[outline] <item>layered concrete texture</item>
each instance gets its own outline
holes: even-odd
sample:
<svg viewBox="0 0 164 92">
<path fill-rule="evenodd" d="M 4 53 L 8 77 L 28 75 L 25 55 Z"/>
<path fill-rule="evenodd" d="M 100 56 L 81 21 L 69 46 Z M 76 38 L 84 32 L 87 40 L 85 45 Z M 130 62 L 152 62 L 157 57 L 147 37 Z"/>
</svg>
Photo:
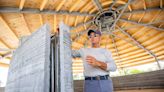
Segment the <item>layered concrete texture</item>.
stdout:
<svg viewBox="0 0 164 92">
<path fill-rule="evenodd" d="M 49 58 L 50 50 L 50 27 L 46 24 L 44 25 L 31 35 L 22 39 L 20 45 L 16 50 L 13 55 L 9 69 L 7 84 L 5 90 L 5 92 L 49 92 L 49 66 L 50 62 Z"/>
<path fill-rule="evenodd" d="M 61 64 L 60 69 L 60 75 L 61 73 L 60 77 L 61 87 L 61 91 L 59 92 L 73 92 L 73 84 L 72 69 L 72 60 L 71 49 L 71 45 L 70 32 L 70 28 L 62 22 L 61 22 L 59 26 L 60 32 L 59 38 L 60 42 L 60 66 Z"/>
</svg>

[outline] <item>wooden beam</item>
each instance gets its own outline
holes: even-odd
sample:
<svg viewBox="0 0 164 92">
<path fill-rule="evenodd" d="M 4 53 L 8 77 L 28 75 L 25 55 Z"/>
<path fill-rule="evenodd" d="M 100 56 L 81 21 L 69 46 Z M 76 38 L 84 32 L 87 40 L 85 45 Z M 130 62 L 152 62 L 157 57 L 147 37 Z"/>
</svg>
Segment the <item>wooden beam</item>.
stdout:
<svg viewBox="0 0 164 92">
<path fill-rule="evenodd" d="M 4 25 L 7 29 L 11 31 L 17 39 L 19 39 L 18 35 L 15 33 L 17 32 L 15 32 L 11 29 L 7 23 L 2 17 L 3 16 L 0 16 L 0 20 Z"/>
<path fill-rule="evenodd" d="M 110 4 L 114 1 L 110 0 L 106 0 L 105 2 L 102 2 L 102 6 L 105 6 Z M 125 3 L 127 2 L 123 1 L 116 0 L 117 4 L 127 4 Z"/>
<path fill-rule="evenodd" d="M 164 24 L 162 22 L 159 26 L 160 29 Z"/>
<path fill-rule="evenodd" d="M 69 12 L 72 12 L 78 5 L 81 1 L 82 0 L 76 0 L 73 5 L 73 6 L 70 7 Z"/>
<path fill-rule="evenodd" d="M 145 11 L 146 9 L 146 4 L 145 0 L 143 0 L 143 7 Z"/>
<path fill-rule="evenodd" d="M 9 64 L 7 64 L 0 62 L 0 67 L 9 67 Z"/>
<path fill-rule="evenodd" d="M 71 30 L 73 30 L 84 25 L 90 24 L 94 21 L 92 20 L 90 20 L 84 23 L 80 23 L 76 25 L 76 26 L 71 28 Z"/>
<path fill-rule="evenodd" d="M 77 24 L 79 16 L 76 16 L 76 17 L 75 21 L 74 26 L 77 26 Z"/>
<path fill-rule="evenodd" d="M 7 44 L 0 38 L 0 42 L 5 45 L 8 49 L 9 49 L 13 48 Z"/>
<path fill-rule="evenodd" d="M 54 16 L 54 31 L 56 34 L 57 30 L 57 18 L 55 14 Z"/>
<path fill-rule="evenodd" d="M 22 19 L 23 19 L 24 22 L 30 34 L 31 33 L 32 33 L 28 25 L 24 16 L 24 14 L 20 14 Z"/>
<path fill-rule="evenodd" d="M 146 13 L 147 12 L 143 12 L 143 14 L 142 15 L 138 21 L 138 23 L 140 23 Z"/>
<path fill-rule="evenodd" d="M 138 9 L 131 11 L 124 12 L 123 14 L 127 14 L 132 13 L 133 14 L 137 13 L 148 12 L 160 10 L 163 10 L 164 8 L 154 7 L 152 8 L 142 9 Z"/>
<path fill-rule="evenodd" d="M 149 63 L 155 62 L 155 60 L 151 58 L 150 59 L 142 60 L 142 62 L 140 61 L 138 61 L 131 63 L 123 65 L 121 66 L 125 67 L 129 67 L 141 65 Z M 164 56 L 161 56 L 157 58 L 161 58 L 159 59 L 162 60 L 164 59 Z"/>
<path fill-rule="evenodd" d="M 69 25 L 68 24 L 68 22 L 69 16 L 67 15 L 65 15 L 65 21 L 64 19 L 65 24 Z"/>
<path fill-rule="evenodd" d="M 164 31 L 164 29 L 162 28 L 160 28 L 153 26 L 152 25 L 147 23 L 148 24 L 143 23 L 139 23 L 134 21 L 123 19 L 118 19 L 121 21 L 130 22 L 128 23 L 136 24 L 142 26 L 149 27 L 147 28 L 152 28 L 159 31 Z"/>
<path fill-rule="evenodd" d="M 120 50 L 120 53 L 123 58 L 124 56 L 126 57 L 126 53 L 127 55 L 134 55 L 134 54 L 139 54 L 140 52 L 143 52 L 142 49 L 139 50 L 137 47 L 134 47 L 134 46 L 128 46 L 126 45 L 126 46 L 124 46 L 124 48 L 122 48 L 122 50 L 119 49 Z M 157 50 L 158 51 L 158 50 L 161 50 L 163 47 L 162 47 L 162 43 L 163 41 L 162 40 L 152 45 L 146 46 L 146 48 L 150 49 L 152 51 L 155 52 Z M 157 46 L 158 48 L 156 48 Z M 127 48 L 127 47 L 129 47 Z M 159 47 L 160 46 L 160 47 Z M 141 50 L 141 51 L 140 51 Z"/>
<path fill-rule="evenodd" d="M 81 13 L 86 9 L 89 7 L 91 7 L 92 2 L 88 2 L 90 3 L 87 3 L 84 7 L 80 9 L 80 13 Z"/>
<path fill-rule="evenodd" d="M 163 8 L 163 0 L 160 0 L 160 8 Z"/>
<path fill-rule="evenodd" d="M 126 64 L 135 62 L 144 60 L 148 59 L 152 59 L 151 56 L 145 54 L 145 55 L 139 57 L 133 58 L 129 59 L 131 58 L 127 59 L 122 60 L 121 58 L 122 61 L 121 64 Z M 157 52 L 156 55 L 158 56 L 163 55 L 160 53 L 164 53 L 164 52 Z"/>
<path fill-rule="evenodd" d="M 26 0 L 21 0 L 19 5 L 19 9 L 22 10 Z"/>
<path fill-rule="evenodd" d="M 147 55 L 147 53 L 145 53 L 145 51 L 141 49 L 135 48 L 137 49 L 135 49 L 132 51 L 130 51 L 120 55 L 123 59 L 121 60 L 126 60 L 124 61 L 131 59 L 137 58 L 140 57 Z M 154 48 L 150 50 L 155 53 L 155 54 L 159 52 L 163 52 L 161 51 L 164 50 L 162 47 L 156 49 Z M 117 57 L 114 59 L 119 60 L 119 58 Z M 125 48 L 125 50 L 126 50 L 126 49 Z"/>
<path fill-rule="evenodd" d="M 41 14 L 39 14 L 39 18 L 41 26 L 43 25 L 43 19 Z"/>
<path fill-rule="evenodd" d="M 64 3 L 66 2 L 66 0 L 62 0 L 60 4 L 57 6 L 56 11 L 59 11 Z"/>
<path fill-rule="evenodd" d="M 137 44 L 138 47 L 145 50 L 147 53 L 148 51 L 148 55 L 149 53 L 156 61 L 158 65 L 159 69 L 161 69 L 159 62 L 156 55 L 151 51 L 143 46 L 136 40 L 135 41 L 135 37 L 134 39 L 130 34 L 123 30 L 118 26 L 117 26 L 121 32 L 122 32 L 130 38 L 131 38 L 132 41 L 136 43 L 134 44 Z"/>
<path fill-rule="evenodd" d="M 40 6 L 40 11 L 42 11 L 47 3 L 49 1 L 47 0 L 43 0 L 42 4 Z"/>
<path fill-rule="evenodd" d="M 150 19 L 152 20 L 148 23 L 152 23 L 156 18 L 158 18 L 161 12 L 161 10 L 160 10 L 153 16 L 154 17 Z"/>
</svg>

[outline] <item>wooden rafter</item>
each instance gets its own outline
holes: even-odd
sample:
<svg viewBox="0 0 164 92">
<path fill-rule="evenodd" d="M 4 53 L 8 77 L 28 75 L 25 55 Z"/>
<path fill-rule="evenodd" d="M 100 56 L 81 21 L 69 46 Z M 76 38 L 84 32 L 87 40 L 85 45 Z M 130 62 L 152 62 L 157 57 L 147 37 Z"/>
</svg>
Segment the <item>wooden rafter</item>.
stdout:
<svg viewBox="0 0 164 92">
<path fill-rule="evenodd" d="M 40 24 L 43 25 L 43 19 L 41 14 L 39 14 L 39 16 Z"/>
<path fill-rule="evenodd" d="M 139 20 L 138 19 L 138 23 L 141 21 L 146 13 L 147 12 L 143 12 L 143 13 Z"/>
<path fill-rule="evenodd" d="M 11 46 L 10 46 L 5 42 L 1 39 L 0 38 L 0 42 L 4 45 L 9 49 L 11 49 Z"/>
<path fill-rule="evenodd" d="M 58 31 L 57 30 L 57 18 L 55 14 L 54 16 L 54 32 Z"/>
<path fill-rule="evenodd" d="M 77 1 L 73 4 L 74 5 L 70 7 L 69 12 L 72 12 L 77 6 L 81 1 L 82 0 L 75 0 Z"/>
<path fill-rule="evenodd" d="M 68 20 L 69 16 L 67 14 L 65 17 L 65 21 L 64 19 L 65 24 L 69 25 L 68 24 Z"/>
<path fill-rule="evenodd" d="M 24 14 L 21 14 L 22 19 L 24 22 L 29 32 L 30 34 L 31 32 L 31 30 L 30 29 L 24 16 Z"/>
<path fill-rule="evenodd" d="M 163 0 L 160 0 L 160 8 L 163 8 Z"/>
<path fill-rule="evenodd" d="M 7 26 L 5 27 L 12 32 L 18 40 L 18 38 L 19 38 L 17 34 L 15 33 L 17 32 L 15 32 L 11 29 L 7 23 L 2 17 L 1 15 L 0 17 L 0 21 L 5 25 L 3 26 Z"/>
<path fill-rule="evenodd" d="M 145 11 L 146 9 L 146 4 L 145 0 L 143 0 L 143 7 Z"/>
<path fill-rule="evenodd" d="M 74 26 L 77 26 L 77 24 L 79 16 L 76 16 Z"/>
<path fill-rule="evenodd" d="M 19 9 L 22 10 L 24 6 L 26 0 L 21 0 L 19 5 Z"/>
<path fill-rule="evenodd" d="M 158 65 L 159 69 L 161 69 L 159 62 L 156 55 L 151 51 L 143 46 L 136 40 L 135 41 L 135 37 L 134 39 L 130 34 L 123 30 L 118 26 L 117 26 L 121 32 L 122 32 L 126 35 L 134 42 L 135 42 L 135 45 L 136 43 L 138 47 L 145 50 L 147 53 L 148 51 L 148 55 L 149 54 L 154 58 Z"/>
<path fill-rule="evenodd" d="M 64 3 L 66 2 L 66 0 L 62 0 L 60 4 L 57 6 L 56 11 L 59 11 Z"/>
<path fill-rule="evenodd" d="M 47 3 L 49 1 L 47 0 L 43 0 L 42 4 L 40 6 L 40 11 L 42 11 Z"/>
</svg>

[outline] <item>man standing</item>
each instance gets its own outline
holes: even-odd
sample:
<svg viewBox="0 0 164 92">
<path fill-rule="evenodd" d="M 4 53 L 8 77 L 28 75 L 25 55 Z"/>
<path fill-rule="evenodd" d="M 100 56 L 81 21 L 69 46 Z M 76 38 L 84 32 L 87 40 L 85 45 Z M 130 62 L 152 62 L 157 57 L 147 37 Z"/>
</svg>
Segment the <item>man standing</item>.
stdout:
<svg viewBox="0 0 164 92">
<path fill-rule="evenodd" d="M 89 30 L 88 32 L 88 36 L 90 41 L 92 45 L 91 48 L 81 48 L 80 50 L 76 50 L 72 51 L 72 56 L 75 57 L 81 57 L 83 61 L 84 71 L 85 81 L 84 88 L 84 92 L 113 92 L 113 84 L 111 79 L 109 75 L 110 70 L 111 71 L 115 71 L 117 68 L 115 63 L 112 57 L 111 52 L 110 53 L 107 49 L 101 48 L 100 49 L 101 32 L 97 30 Z"/>
</svg>

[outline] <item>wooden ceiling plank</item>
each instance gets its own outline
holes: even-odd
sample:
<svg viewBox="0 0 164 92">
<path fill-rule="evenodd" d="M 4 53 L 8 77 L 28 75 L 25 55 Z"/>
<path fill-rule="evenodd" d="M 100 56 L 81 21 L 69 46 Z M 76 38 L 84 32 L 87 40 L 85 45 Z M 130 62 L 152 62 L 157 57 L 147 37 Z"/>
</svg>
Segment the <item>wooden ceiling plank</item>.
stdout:
<svg viewBox="0 0 164 92">
<path fill-rule="evenodd" d="M 10 28 L 8 24 L 2 17 L 1 15 L 0 17 L 0 21 L 5 25 L 3 26 L 7 26 L 5 27 L 12 32 L 17 39 L 19 39 L 18 35 Z"/>
<path fill-rule="evenodd" d="M 13 48 L 10 46 L 1 39 L 0 38 L 0 42 L 5 45 L 8 49 L 9 49 Z"/>
<path fill-rule="evenodd" d="M 56 11 L 59 11 L 64 3 L 66 2 L 66 0 L 62 0 L 60 4 L 57 6 Z"/>
<path fill-rule="evenodd" d="M 120 30 L 121 31 L 125 34 L 130 38 L 132 39 L 130 40 L 134 40 L 132 41 L 136 43 L 134 44 L 136 44 L 140 47 L 138 48 L 144 49 L 147 53 L 148 51 L 148 55 L 149 54 L 154 58 L 155 58 L 156 61 L 158 65 L 159 69 L 161 69 L 161 67 L 158 60 L 156 55 L 151 51 L 146 48 L 142 45 L 130 35 L 130 34 L 123 30 L 118 26 L 117 26 Z"/>
<path fill-rule="evenodd" d="M 146 4 L 145 0 L 143 0 L 143 7 L 145 11 L 146 9 Z"/>
<path fill-rule="evenodd" d="M 160 8 L 163 8 L 163 0 L 160 0 Z"/>
<path fill-rule="evenodd" d="M 152 19 L 151 17 L 151 21 L 148 23 L 151 23 L 157 18 L 160 16 L 161 10 L 159 10 L 153 17 Z"/>
<path fill-rule="evenodd" d="M 54 15 L 54 31 L 56 34 L 57 30 L 57 15 Z"/>
<path fill-rule="evenodd" d="M 42 26 L 43 24 L 43 18 L 41 14 L 39 14 L 40 25 Z"/>
<path fill-rule="evenodd" d="M 69 16 L 67 15 L 65 15 L 65 21 L 64 19 L 65 24 L 69 25 L 68 24 L 68 22 Z"/>
<path fill-rule="evenodd" d="M 142 62 L 143 60 L 147 60 L 147 59 L 153 59 L 149 56 L 148 55 L 145 55 L 146 56 L 138 57 L 138 58 L 130 59 L 130 60 L 124 60 L 121 62 L 121 64 L 128 64 L 128 63 L 139 62 L 140 61 Z M 159 55 L 161 55 L 161 52 L 159 53 Z M 162 52 L 163 54 L 164 52 Z M 158 54 L 158 53 L 157 53 Z"/>
<path fill-rule="evenodd" d="M 26 18 L 25 20 L 24 14 L 20 14 L 22 19 L 24 22 L 30 34 L 31 33 L 32 33 L 30 29 L 28 24 L 27 23 Z"/>
<path fill-rule="evenodd" d="M 150 57 L 151 56 L 146 53 L 142 51 L 143 52 L 141 52 L 137 54 L 129 55 L 127 54 L 125 58 L 125 55 L 122 59 L 116 58 L 114 59 L 116 60 L 122 60 L 122 62 L 130 61 L 133 60 L 137 59 L 144 58 Z M 157 57 L 161 55 L 163 55 L 164 51 L 161 51 L 162 50 L 164 50 L 164 49 L 162 49 L 160 51 L 158 50 L 155 51 L 154 53 L 155 53 Z M 148 57 L 146 57 L 146 56 L 147 56 Z"/>
<path fill-rule="evenodd" d="M 73 5 L 70 7 L 69 12 L 72 12 L 78 5 L 81 1 L 82 0 L 76 0 L 75 4 L 74 2 Z"/>
<path fill-rule="evenodd" d="M 79 16 L 76 16 L 74 26 L 77 26 L 77 24 Z"/>
<path fill-rule="evenodd" d="M 138 21 L 139 24 L 145 15 L 146 13 L 146 12 L 143 12 L 143 13 L 139 20 Z"/>
<path fill-rule="evenodd" d="M 135 37 L 134 39 L 130 34 L 123 30 L 118 26 L 117 26 L 121 32 L 125 34 L 127 36 L 136 44 L 137 44 L 138 47 L 145 50 L 147 52 L 151 55 L 153 54 L 147 49 L 143 46 L 136 40 L 135 41 Z"/>
<path fill-rule="evenodd" d="M 148 12 L 160 10 L 163 10 L 163 8 L 156 7 L 152 7 L 152 8 L 143 9 L 139 9 L 131 11 L 124 12 L 123 14 L 127 14 L 132 13 L 132 14 L 139 13 Z"/>
<path fill-rule="evenodd" d="M 120 50 L 120 54 L 122 58 L 123 57 L 127 55 L 132 55 L 137 54 L 144 51 L 141 50 L 143 49 L 138 49 L 138 47 L 136 47 L 132 46 L 134 47 L 129 47 L 130 49 L 125 48 L 122 50 Z M 160 50 L 158 49 L 163 49 L 164 47 L 162 45 L 163 41 L 161 39 L 161 41 L 155 44 L 147 46 L 146 48 L 147 48 L 154 52 Z M 161 47 L 158 47 L 159 46 Z M 156 48 L 157 47 L 159 48 Z"/>
<path fill-rule="evenodd" d="M 138 62 L 140 61 L 132 63 L 123 65 L 124 67 L 128 67 L 141 65 L 149 63 L 155 62 L 155 60 L 151 58 L 149 59 L 143 60 L 142 62 Z M 158 57 L 162 60 L 164 59 L 164 56 L 162 56 Z"/>
<path fill-rule="evenodd" d="M 160 29 L 164 24 L 162 22 L 159 26 Z"/>
<path fill-rule="evenodd" d="M 155 29 L 159 31 L 164 31 L 164 29 L 163 28 L 159 28 L 151 25 L 150 24 L 140 23 L 134 21 L 123 19 L 118 19 L 121 21 L 130 22 L 128 23 L 136 24 L 141 26 L 145 26 L 146 27 Z"/>
<path fill-rule="evenodd" d="M 91 6 L 92 2 L 90 2 L 86 4 L 80 11 L 81 14 L 85 9 L 86 9 Z"/>
<path fill-rule="evenodd" d="M 22 10 L 24 6 L 26 0 L 22 0 L 20 1 L 19 10 Z"/>
<path fill-rule="evenodd" d="M 48 0 L 43 0 L 41 5 L 40 6 L 40 11 L 42 11 L 47 3 L 48 3 Z"/>
</svg>

